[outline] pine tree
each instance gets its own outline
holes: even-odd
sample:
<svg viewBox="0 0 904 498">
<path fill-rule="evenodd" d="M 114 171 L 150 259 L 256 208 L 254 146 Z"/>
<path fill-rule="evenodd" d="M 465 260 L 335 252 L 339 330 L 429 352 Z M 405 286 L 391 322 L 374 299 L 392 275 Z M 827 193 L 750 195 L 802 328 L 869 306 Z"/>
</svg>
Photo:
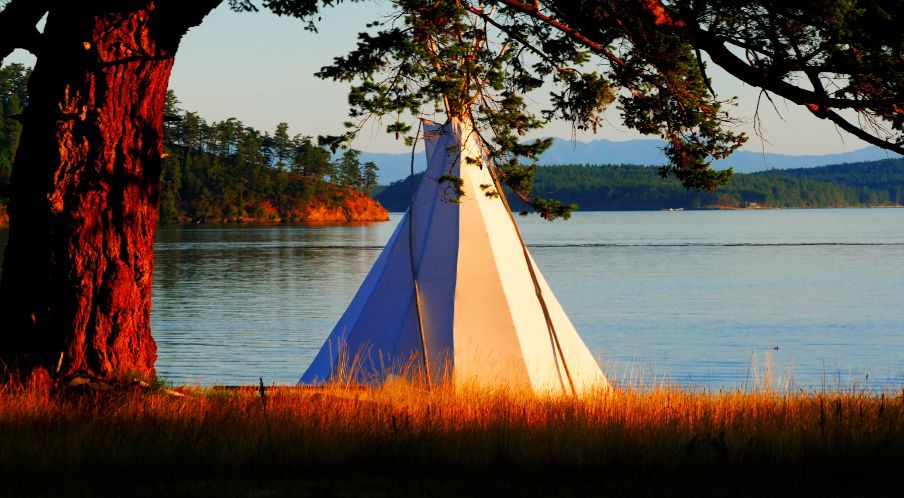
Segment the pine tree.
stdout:
<svg viewBox="0 0 904 498">
<path fill-rule="evenodd" d="M 294 167 L 296 173 L 318 181 L 326 177 L 332 177 L 335 175 L 334 166 L 330 158 L 329 151 L 313 143 L 313 137 L 309 136 L 297 136 L 294 141 Z"/>
<path fill-rule="evenodd" d="M 361 165 L 359 158 L 361 152 L 353 149 L 348 149 L 343 154 L 338 161 L 336 165 L 336 179 L 333 181 L 338 185 L 355 189 L 360 191 Z"/>
<path fill-rule="evenodd" d="M 288 171 L 292 168 L 291 164 L 293 159 L 293 142 L 288 133 L 288 123 L 282 122 L 277 125 L 276 131 L 273 136 L 273 154 L 275 161 L 276 168 L 280 171 Z"/>
<path fill-rule="evenodd" d="M 363 193 L 370 196 L 372 189 L 378 185 L 378 173 L 379 169 L 374 162 L 366 162 L 363 166 Z"/>
<path fill-rule="evenodd" d="M 179 107 L 180 102 L 173 90 L 168 90 L 164 107 L 164 152 L 161 163 L 160 194 L 158 213 L 158 220 L 165 223 L 178 220 L 177 204 L 181 187 L 182 175 L 181 171 L 183 159 L 180 149 L 176 144 L 183 126 L 182 111 Z"/>
</svg>

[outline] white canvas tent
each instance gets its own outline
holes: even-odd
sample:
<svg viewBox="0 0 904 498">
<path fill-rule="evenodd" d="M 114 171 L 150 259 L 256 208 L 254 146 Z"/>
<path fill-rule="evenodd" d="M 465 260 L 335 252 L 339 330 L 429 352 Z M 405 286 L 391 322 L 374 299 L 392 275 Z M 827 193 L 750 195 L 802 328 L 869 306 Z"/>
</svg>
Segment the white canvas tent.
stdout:
<svg viewBox="0 0 904 498">
<path fill-rule="evenodd" d="M 456 381 L 473 380 L 483 384 L 505 384 L 531 387 L 538 392 L 572 392 L 606 385 L 606 379 L 543 278 L 521 242 L 515 224 L 501 198 L 487 198 L 481 185 L 495 184 L 470 125 L 455 119 L 443 126 L 427 122 L 425 131 L 428 166 L 409 208 L 349 306 L 299 383 L 316 385 L 352 368 L 359 381 L 381 381 L 384 376 L 406 366 L 427 370 L 433 382 L 448 374 Z M 435 180 L 445 173 L 461 177 L 465 195 L 459 203 L 451 202 L 446 188 Z"/>
</svg>

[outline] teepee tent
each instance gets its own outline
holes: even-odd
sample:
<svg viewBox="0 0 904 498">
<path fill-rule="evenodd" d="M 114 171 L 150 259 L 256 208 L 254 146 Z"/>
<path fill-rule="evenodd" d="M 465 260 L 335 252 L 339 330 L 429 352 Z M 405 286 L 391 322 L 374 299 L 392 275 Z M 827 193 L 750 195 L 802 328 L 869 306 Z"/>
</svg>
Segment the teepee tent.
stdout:
<svg viewBox="0 0 904 498">
<path fill-rule="evenodd" d="M 317 384 L 351 371 L 357 381 L 380 381 L 387 375 L 414 366 L 435 382 L 448 375 L 456 382 L 473 381 L 487 385 L 530 386 L 535 392 L 578 392 L 605 385 L 607 380 L 549 288 L 520 239 L 514 220 L 500 196 L 490 197 L 484 194 L 497 188 L 470 123 L 455 118 L 441 126 L 427 121 L 425 131 L 428 166 L 409 208 L 352 301 L 299 383 Z M 459 201 L 450 194 L 450 183 L 437 181 L 444 173 L 462 178 L 464 195 Z"/>
</svg>

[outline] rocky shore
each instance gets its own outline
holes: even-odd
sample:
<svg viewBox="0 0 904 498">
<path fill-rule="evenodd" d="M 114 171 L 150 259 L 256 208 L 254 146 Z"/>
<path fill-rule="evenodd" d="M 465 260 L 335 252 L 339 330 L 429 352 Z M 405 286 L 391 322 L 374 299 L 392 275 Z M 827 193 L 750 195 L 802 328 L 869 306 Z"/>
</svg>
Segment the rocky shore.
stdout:
<svg viewBox="0 0 904 498">
<path fill-rule="evenodd" d="M 269 201 L 248 204 L 239 212 L 227 214 L 213 214 L 205 216 L 182 216 L 174 223 L 238 223 L 261 222 L 267 223 L 290 222 L 333 222 L 389 221 L 388 211 L 378 202 L 366 195 L 351 191 L 346 191 L 339 197 L 316 197 L 303 206 L 295 209 L 282 212 Z"/>
<path fill-rule="evenodd" d="M 281 213 L 276 207 L 266 201 L 247 205 L 242 212 L 226 216 L 218 214 L 192 217 L 182 216 L 174 223 L 238 223 L 261 222 L 267 223 L 290 222 L 328 222 L 333 223 L 375 221 L 389 221 L 388 211 L 378 202 L 365 195 L 354 192 L 348 192 L 340 199 L 315 198 L 300 208 Z M 0 228 L 8 227 L 9 220 L 5 205 L 0 205 Z"/>
</svg>

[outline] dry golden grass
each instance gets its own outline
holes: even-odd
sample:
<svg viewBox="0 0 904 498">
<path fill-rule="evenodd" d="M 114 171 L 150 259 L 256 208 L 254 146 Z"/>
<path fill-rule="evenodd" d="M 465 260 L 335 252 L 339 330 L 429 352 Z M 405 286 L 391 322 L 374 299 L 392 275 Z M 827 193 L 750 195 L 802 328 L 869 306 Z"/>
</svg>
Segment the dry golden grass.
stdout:
<svg viewBox="0 0 904 498">
<path fill-rule="evenodd" d="M 547 479 L 575 482 L 616 480 L 644 485 L 653 475 L 658 482 L 759 481 L 792 483 L 801 478 L 830 488 L 853 476 L 871 474 L 904 461 L 904 399 L 899 392 L 874 393 L 853 389 L 842 392 L 787 392 L 774 390 L 702 392 L 664 384 L 648 388 L 613 388 L 575 398 L 471 387 L 431 386 L 399 380 L 378 388 L 336 385 L 313 389 L 273 386 L 262 397 L 258 388 L 183 388 L 187 395 L 179 398 L 160 389 L 73 392 L 50 384 L 8 385 L 0 389 L 0 480 L 42 480 L 50 476 L 131 475 L 139 468 L 142 475 L 171 476 L 306 475 L 362 473 L 366 475 L 435 478 L 466 475 L 470 478 Z"/>
</svg>

